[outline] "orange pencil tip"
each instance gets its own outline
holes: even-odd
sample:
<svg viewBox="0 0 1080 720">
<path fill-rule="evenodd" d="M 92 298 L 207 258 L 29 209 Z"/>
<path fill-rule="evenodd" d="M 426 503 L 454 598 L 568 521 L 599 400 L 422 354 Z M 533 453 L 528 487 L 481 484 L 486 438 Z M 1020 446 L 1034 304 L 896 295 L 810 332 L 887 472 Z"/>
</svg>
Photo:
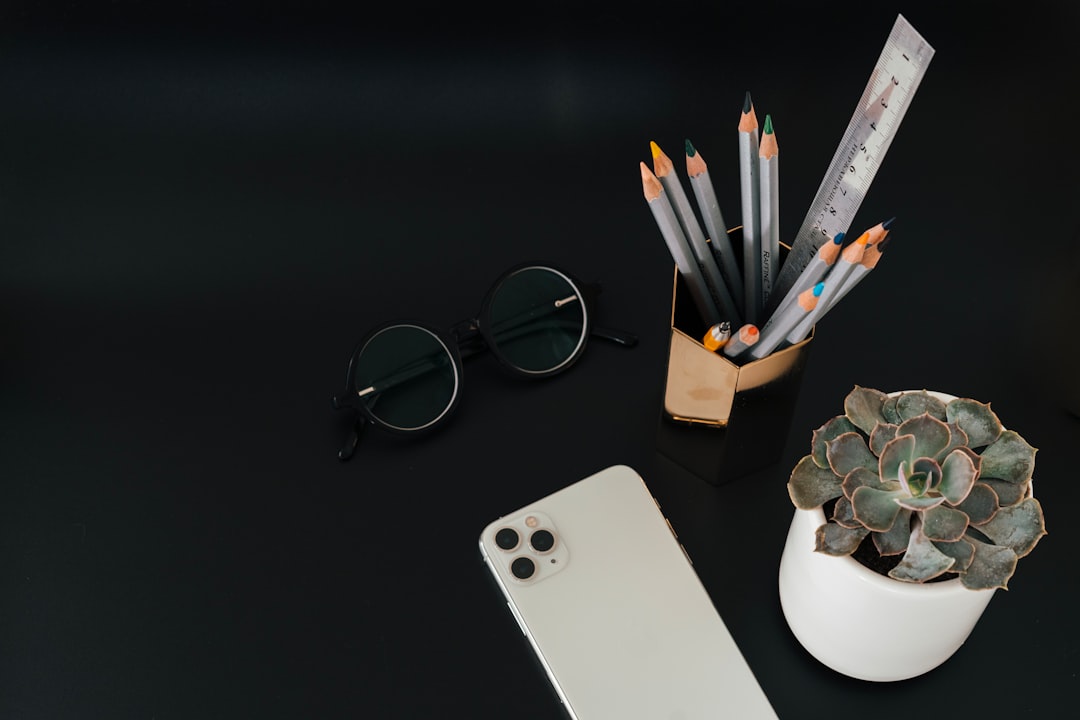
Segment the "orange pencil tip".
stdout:
<svg viewBox="0 0 1080 720">
<path fill-rule="evenodd" d="M 662 153 L 661 149 L 655 141 L 650 141 L 650 148 L 653 158 L 655 159 L 659 158 Z"/>
</svg>

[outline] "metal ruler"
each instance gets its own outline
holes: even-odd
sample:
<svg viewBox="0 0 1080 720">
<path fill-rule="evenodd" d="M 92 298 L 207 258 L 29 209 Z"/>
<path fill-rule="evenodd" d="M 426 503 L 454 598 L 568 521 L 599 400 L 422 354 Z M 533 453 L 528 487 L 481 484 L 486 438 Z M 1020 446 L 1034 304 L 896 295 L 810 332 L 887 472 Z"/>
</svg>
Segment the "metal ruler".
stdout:
<svg viewBox="0 0 1080 720">
<path fill-rule="evenodd" d="M 898 16 L 825 176 L 774 284 L 771 305 L 783 298 L 824 242 L 839 232 L 846 232 L 862 202 L 934 53 L 933 49 L 902 15 Z"/>
</svg>

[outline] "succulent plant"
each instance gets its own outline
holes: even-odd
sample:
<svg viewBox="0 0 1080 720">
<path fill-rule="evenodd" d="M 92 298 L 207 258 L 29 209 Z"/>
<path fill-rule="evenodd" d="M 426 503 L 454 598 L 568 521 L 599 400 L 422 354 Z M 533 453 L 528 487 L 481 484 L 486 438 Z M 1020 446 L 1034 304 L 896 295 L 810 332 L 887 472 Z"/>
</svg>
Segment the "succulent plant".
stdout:
<svg viewBox="0 0 1080 720">
<path fill-rule="evenodd" d="M 1036 449 L 1013 430 L 1006 430 L 989 405 L 965 397 L 945 401 L 924 390 L 889 395 L 874 389 L 857 386 L 845 397 L 844 412 L 813 431 L 811 451 L 796 464 L 787 486 L 792 501 L 798 509 L 829 508 L 825 523 L 816 530 L 816 551 L 836 556 L 850 555 L 869 542 L 879 557 L 902 556 L 887 574 L 896 580 L 917 583 L 955 576 L 969 589 L 1006 588 L 1020 558 L 1028 554 L 1046 532 L 1042 507 L 1030 491 Z"/>
</svg>

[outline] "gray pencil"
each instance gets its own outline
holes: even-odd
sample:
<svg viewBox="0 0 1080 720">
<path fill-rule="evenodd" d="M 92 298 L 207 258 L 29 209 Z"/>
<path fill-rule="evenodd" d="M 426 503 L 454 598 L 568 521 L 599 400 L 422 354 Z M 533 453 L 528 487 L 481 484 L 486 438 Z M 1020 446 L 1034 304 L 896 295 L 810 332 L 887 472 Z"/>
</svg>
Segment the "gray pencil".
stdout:
<svg viewBox="0 0 1080 720">
<path fill-rule="evenodd" d="M 834 298 L 854 269 L 859 266 L 866 249 L 869 233 L 864 233 L 856 241 L 845 248 L 840 257 L 825 277 L 826 288 L 815 309 L 791 328 L 786 337 L 786 341 L 791 344 L 799 342 L 809 335 L 810 330 L 826 312 L 832 303 Z"/>
<path fill-rule="evenodd" d="M 775 314 L 776 322 L 767 330 L 762 330 L 760 339 L 749 351 L 750 358 L 759 359 L 768 355 L 783 344 L 791 329 L 821 306 L 820 300 L 825 288 L 825 282 L 820 282 L 799 295 L 797 301 Z"/>
<path fill-rule="evenodd" d="M 685 145 L 687 171 L 696 200 L 704 221 L 712 250 L 732 296 L 741 312 L 743 312 L 744 295 L 743 282 L 734 249 L 729 238 L 727 229 L 704 158 L 687 138 Z"/>
<path fill-rule="evenodd" d="M 824 311 L 827 312 L 871 271 L 872 271 L 879 261 L 890 240 L 886 238 L 871 246 L 868 246 L 859 265 L 855 266 L 842 285 L 831 299 Z"/>
<path fill-rule="evenodd" d="M 722 319 L 718 310 L 709 293 L 691 250 L 662 184 L 645 163 L 641 161 L 640 166 L 644 195 L 678 269 L 680 276 L 684 279 L 705 326 L 711 326 Z"/>
<path fill-rule="evenodd" d="M 684 189 L 671 160 L 654 141 L 650 143 L 654 164 L 654 174 L 660 181 L 673 206 L 679 223 L 689 243 L 695 257 L 705 279 L 706 285 L 713 298 L 716 305 L 726 319 L 737 325 L 741 323 L 741 315 L 728 289 Z"/>
<path fill-rule="evenodd" d="M 758 168 L 758 123 L 750 95 L 747 90 L 738 128 L 743 245 L 744 301 L 744 314 L 749 322 L 758 323 L 762 314 L 761 259 L 760 214 Z"/>
<path fill-rule="evenodd" d="M 722 347 L 723 354 L 734 359 L 743 354 L 757 342 L 760 335 L 758 328 L 750 322 L 742 326 Z"/>
<path fill-rule="evenodd" d="M 806 289 L 812 287 L 823 278 L 839 256 L 845 233 L 839 231 L 831 241 L 821 246 L 811 261 L 800 275 L 795 283 L 785 296 L 775 307 L 773 316 L 795 299 Z"/>
<path fill-rule="evenodd" d="M 767 114 L 759 146 L 759 189 L 761 250 L 762 308 L 768 307 L 775 277 L 778 273 L 779 233 L 779 168 L 778 145 L 772 123 L 771 116 Z"/>
</svg>

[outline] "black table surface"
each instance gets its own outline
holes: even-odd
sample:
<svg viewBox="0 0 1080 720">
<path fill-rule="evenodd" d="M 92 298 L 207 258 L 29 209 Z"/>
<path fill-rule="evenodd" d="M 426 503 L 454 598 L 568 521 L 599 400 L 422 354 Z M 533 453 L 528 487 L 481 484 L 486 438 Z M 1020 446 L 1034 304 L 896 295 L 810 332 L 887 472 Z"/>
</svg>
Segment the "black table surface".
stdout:
<svg viewBox="0 0 1080 720">
<path fill-rule="evenodd" d="M 375 13 L 316 4 L 168 10 L 146 3 L 13 4 L 0 17 L 0 718 L 564 717 L 560 705 L 483 567 L 476 539 L 489 520 L 607 466 L 624 462 L 638 470 L 667 512 L 712 599 L 781 717 L 903 717 L 933 706 L 972 717 L 1049 717 L 1077 695 L 1080 658 L 1069 514 L 1080 500 L 1072 459 L 1080 438 L 1076 351 L 1078 284 L 1074 115 L 1077 11 L 1067 4 L 885 5 L 794 9 L 678 3 L 600 10 L 555 3 L 471 10 L 450 5 Z M 890 249 L 874 273 L 820 323 L 780 460 L 765 469 L 716 487 L 658 453 L 655 438 L 667 361 L 672 261 L 642 195 L 638 167 L 654 140 L 678 162 L 688 137 L 707 159 L 726 219 L 739 223 L 736 126 L 745 90 L 773 121 L 781 151 L 782 234 L 800 226 L 899 11 L 937 51 L 851 230 L 895 216 Z M 790 634 L 779 605 L 776 575 L 792 508 L 784 486 L 790 469 L 854 384 L 888 390 L 927 388 L 982 400 L 1039 449 L 1035 477 L 1050 532 L 991 603 L 966 644 L 942 666 L 912 681 L 878 684 L 848 679 L 817 663 Z M 351 463 L 335 459 L 347 425 L 329 401 L 343 386 L 347 356 L 362 333 L 383 319 L 414 318 L 447 327 L 475 312 L 487 287 L 504 268 L 524 260 L 548 261 L 603 284 L 598 321 L 641 337 L 632 351 L 595 341 L 574 369 L 546 382 L 519 382 L 487 355 L 467 362 L 462 400 L 451 423 L 420 441 L 369 431 Z"/>
</svg>

